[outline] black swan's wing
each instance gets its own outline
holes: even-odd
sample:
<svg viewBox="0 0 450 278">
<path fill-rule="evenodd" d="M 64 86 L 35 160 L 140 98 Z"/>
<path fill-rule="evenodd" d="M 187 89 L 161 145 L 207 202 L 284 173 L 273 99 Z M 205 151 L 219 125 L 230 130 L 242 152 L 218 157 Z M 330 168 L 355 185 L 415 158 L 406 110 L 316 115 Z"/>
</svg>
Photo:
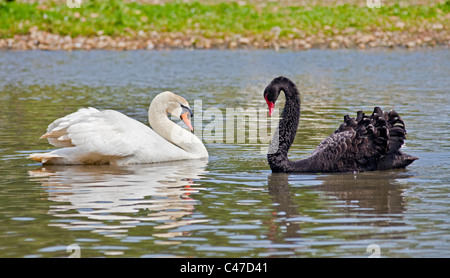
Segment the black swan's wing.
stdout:
<svg viewBox="0 0 450 278">
<path fill-rule="evenodd" d="M 406 133 L 405 124 L 396 111 L 384 112 L 376 106 L 371 116 L 366 116 L 362 111 L 358 111 L 356 119 L 352 118 L 347 115 L 344 118 L 344 123 L 332 134 L 322 142 L 319 145 L 312 154 L 317 168 L 330 172 L 376 170 L 381 167 L 379 165 L 385 156 L 393 157 L 403 155 L 399 150 L 404 142 Z"/>
</svg>

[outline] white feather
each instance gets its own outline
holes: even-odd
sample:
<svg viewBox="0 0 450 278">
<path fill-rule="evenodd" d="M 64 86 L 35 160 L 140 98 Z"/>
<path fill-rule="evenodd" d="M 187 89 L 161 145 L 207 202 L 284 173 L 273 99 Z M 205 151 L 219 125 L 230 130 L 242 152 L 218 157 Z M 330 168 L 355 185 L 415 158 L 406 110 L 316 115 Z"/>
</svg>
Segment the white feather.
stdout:
<svg viewBox="0 0 450 278">
<path fill-rule="evenodd" d="M 48 126 L 47 133 L 40 138 L 47 138 L 51 145 L 61 148 L 47 153 L 38 153 L 30 155 L 30 158 L 47 164 L 117 164 L 122 165 L 127 164 L 148 163 L 208 157 L 208 154 L 205 147 L 196 136 L 178 126 L 167 118 L 167 111 L 164 114 L 149 110 L 149 116 L 159 129 L 159 133 L 166 137 L 170 134 L 182 134 L 183 138 L 181 143 L 177 146 L 170 142 L 178 142 L 172 138 L 164 138 L 148 126 L 119 112 L 112 110 L 100 111 L 92 107 L 79 109 L 78 111 L 56 120 Z M 184 105 L 188 105 L 184 99 L 172 93 L 165 92 L 163 97 L 158 98 L 159 105 L 168 106 L 172 98 L 185 101 Z M 178 132 L 170 132 L 172 128 Z M 189 142 L 187 145 L 182 142 Z"/>
</svg>

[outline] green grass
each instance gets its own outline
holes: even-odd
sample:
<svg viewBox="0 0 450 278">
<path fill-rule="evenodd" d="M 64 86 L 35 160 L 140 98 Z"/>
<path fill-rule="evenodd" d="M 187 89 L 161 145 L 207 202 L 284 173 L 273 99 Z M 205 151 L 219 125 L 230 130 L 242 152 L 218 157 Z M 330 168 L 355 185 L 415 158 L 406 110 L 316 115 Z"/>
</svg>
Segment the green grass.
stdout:
<svg viewBox="0 0 450 278">
<path fill-rule="evenodd" d="M 370 30 L 374 28 L 391 31 L 400 28 L 394 24 L 399 20 L 405 23 L 405 28 L 421 26 L 426 23 L 441 22 L 445 27 L 449 22 L 445 17 L 450 11 L 450 0 L 445 3 L 431 6 L 409 6 L 403 7 L 397 4 L 374 9 L 349 4 L 335 7 L 314 6 L 310 7 L 288 6 L 278 6 L 274 3 L 269 3 L 264 7 L 250 4 L 240 5 L 234 2 L 213 3 L 185 2 L 170 2 L 163 5 L 149 5 L 134 3 L 125 3 L 120 0 L 98 1 L 84 1 L 79 9 L 70 9 L 64 4 L 57 4 L 53 2 L 48 2 L 43 5 L 14 2 L 7 2 L 0 0 L 0 38 L 12 37 L 17 34 L 26 34 L 31 26 L 36 26 L 41 30 L 74 37 L 80 35 L 89 36 L 101 31 L 106 35 L 117 36 L 131 34 L 135 31 L 182 32 L 196 32 L 208 37 L 213 37 L 236 34 L 271 36 L 274 26 L 281 31 L 280 36 L 297 36 L 300 29 L 303 34 L 314 34 L 320 31 L 331 32 L 342 31 L 349 27 L 359 30 Z"/>
</svg>

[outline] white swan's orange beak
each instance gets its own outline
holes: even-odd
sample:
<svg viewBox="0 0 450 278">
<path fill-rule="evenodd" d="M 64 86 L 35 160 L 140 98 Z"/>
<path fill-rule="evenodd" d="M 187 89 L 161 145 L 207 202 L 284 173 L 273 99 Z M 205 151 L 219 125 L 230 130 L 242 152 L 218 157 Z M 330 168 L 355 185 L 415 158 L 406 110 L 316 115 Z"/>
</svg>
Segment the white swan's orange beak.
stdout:
<svg viewBox="0 0 450 278">
<path fill-rule="evenodd" d="M 191 113 L 187 112 L 183 114 L 182 113 L 181 118 L 188 128 L 192 131 L 193 131 L 193 127 L 190 119 L 190 114 Z"/>
<path fill-rule="evenodd" d="M 274 108 L 274 103 L 268 100 L 267 97 L 265 99 L 269 109 L 269 116 L 273 116 L 272 115 Z"/>
</svg>

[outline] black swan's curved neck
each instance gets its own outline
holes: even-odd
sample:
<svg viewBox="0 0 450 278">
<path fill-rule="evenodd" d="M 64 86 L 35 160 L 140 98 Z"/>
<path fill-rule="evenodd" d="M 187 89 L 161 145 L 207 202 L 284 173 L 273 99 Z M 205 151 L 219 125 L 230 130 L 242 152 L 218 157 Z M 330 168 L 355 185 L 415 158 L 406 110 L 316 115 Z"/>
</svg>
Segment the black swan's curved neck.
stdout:
<svg viewBox="0 0 450 278">
<path fill-rule="evenodd" d="M 284 92 L 286 99 L 285 106 L 282 112 L 278 127 L 273 137 L 268 154 L 268 162 L 273 172 L 282 172 L 301 171 L 302 165 L 302 160 L 295 162 L 290 161 L 287 156 L 290 147 L 294 141 L 298 126 L 300 117 L 300 108 L 301 104 L 299 91 L 293 82 L 286 78 L 281 77 L 273 80 L 266 89 L 266 91 L 274 91 L 279 94 L 282 90 Z"/>
</svg>

